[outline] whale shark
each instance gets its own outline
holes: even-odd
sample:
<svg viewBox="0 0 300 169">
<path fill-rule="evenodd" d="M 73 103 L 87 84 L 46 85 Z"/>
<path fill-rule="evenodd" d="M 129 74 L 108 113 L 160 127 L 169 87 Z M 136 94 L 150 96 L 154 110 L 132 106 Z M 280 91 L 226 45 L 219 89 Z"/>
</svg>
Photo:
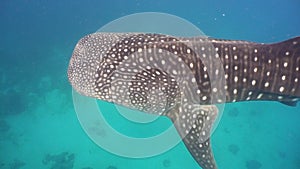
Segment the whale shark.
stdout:
<svg viewBox="0 0 300 169">
<path fill-rule="evenodd" d="M 300 36 L 285 41 L 269 44 L 237 40 L 227 40 L 208 37 L 177 37 L 168 35 L 152 33 L 114 33 L 98 32 L 84 36 L 79 40 L 74 49 L 67 72 L 69 81 L 73 88 L 80 94 L 145 112 L 169 117 L 174 125 L 190 153 L 202 169 L 218 169 L 212 150 L 210 140 L 210 132 L 219 112 L 215 104 L 262 100 L 275 101 L 291 106 L 295 106 L 300 98 Z"/>
</svg>

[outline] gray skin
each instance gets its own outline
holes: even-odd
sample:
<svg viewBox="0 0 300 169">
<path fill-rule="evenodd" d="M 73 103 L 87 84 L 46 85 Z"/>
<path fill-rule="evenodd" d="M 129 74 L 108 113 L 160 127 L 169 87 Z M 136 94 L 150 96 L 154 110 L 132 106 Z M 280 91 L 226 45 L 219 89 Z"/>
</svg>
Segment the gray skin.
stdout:
<svg viewBox="0 0 300 169">
<path fill-rule="evenodd" d="M 203 37 L 181 38 L 158 34 L 130 33 L 94 33 L 84 37 L 76 44 L 68 69 L 68 78 L 73 88 L 81 94 L 145 112 L 167 116 L 171 119 L 190 153 L 203 169 L 217 169 L 210 143 L 210 130 L 219 111 L 213 104 L 243 101 L 260 100 L 278 101 L 288 105 L 295 105 L 300 97 L 300 37 L 273 44 L 262 44 L 244 41 L 222 40 Z"/>
</svg>

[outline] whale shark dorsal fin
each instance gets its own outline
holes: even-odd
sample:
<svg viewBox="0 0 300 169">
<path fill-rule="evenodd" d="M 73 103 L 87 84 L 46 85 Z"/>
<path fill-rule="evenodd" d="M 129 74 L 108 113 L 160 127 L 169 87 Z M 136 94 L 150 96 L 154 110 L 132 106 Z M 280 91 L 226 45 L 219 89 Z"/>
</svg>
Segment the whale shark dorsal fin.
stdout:
<svg viewBox="0 0 300 169">
<path fill-rule="evenodd" d="M 200 166 L 204 169 L 217 169 L 217 167 L 213 154 L 210 142 L 210 136 L 213 123 L 217 117 L 218 111 L 217 107 L 213 105 L 189 105 L 192 110 L 190 113 L 182 112 L 185 108 L 180 107 L 178 106 L 174 108 L 167 113 L 172 120 L 178 132 L 182 138 L 184 143 L 192 156 Z M 174 114 L 178 115 L 175 118 Z"/>
</svg>

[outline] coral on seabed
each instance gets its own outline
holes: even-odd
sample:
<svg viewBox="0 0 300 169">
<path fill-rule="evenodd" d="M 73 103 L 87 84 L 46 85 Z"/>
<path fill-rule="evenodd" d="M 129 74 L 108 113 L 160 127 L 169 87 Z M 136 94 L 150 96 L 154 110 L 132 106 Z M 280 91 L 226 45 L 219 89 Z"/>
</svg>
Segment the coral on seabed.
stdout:
<svg viewBox="0 0 300 169">
<path fill-rule="evenodd" d="M 117 167 L 113 166 L 108 166 L 107 169 L 117 169 Z"/>
<path fill-rule="evenodd" d="M 239 147 L 237 146 L 238 145 L 232 144 L 228 146 L 228 150 L 233 154 L 236 155 L 238 152 L 239 151 Z"/>
<path fill-rule="evenodd" d="M 9 164 L 9 168 L 12 169 L 19 169 L 24 166 L 26 165 L 26 163 L 17 159 L 16 159 L 11 163 Z"/>
<path fill-rule="evenodd" d="M 0 115 L 16 115 L 21 113 L 26 110 L 26 105 L 25 96 L 13 89 L 8 89 L 7 91 L 0 93 L 0 95 L 3 95 L 0 98 Z"/>
<path fill-rule="evenodd" d="M 42 161 L 44 165 L 51 165 L 50 169 L 72 169 L 74 164 L 75 159 L 75 155 L 72 153 L 66 152 L 62 152 L 62 153 L 55 155 L 47 154 L 43 160 L 44 161 Z"/>
<path fill-rule="evenodd" d="M 250 160 L 246 162 L 246 165 L 247 169 L 259 169 L 263 166 L 262 165 L 259 161 L 255 160 Z"/>
</svg>

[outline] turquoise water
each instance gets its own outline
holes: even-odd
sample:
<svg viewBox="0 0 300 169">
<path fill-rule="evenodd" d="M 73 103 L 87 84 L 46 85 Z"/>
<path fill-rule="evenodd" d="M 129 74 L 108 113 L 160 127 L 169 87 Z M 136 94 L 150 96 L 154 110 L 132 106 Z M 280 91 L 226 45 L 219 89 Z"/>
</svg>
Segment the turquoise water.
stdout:
<svg viewBox="0 0 300 169">
<path fill-rule="evenodd" d="M 235 0 L 225 1 L 218 0 L 208 1 L 149 1 L 145 0 L 125 1 L 99 1 L 94 0 L 80 1 L 14 0 L 16 1 L 4 0 L 0 4 L 1 30 L 0 54 L 1 58 L 0 71 L 0 168 L 7 169 L 92 169 L 164 169 L 200 169 L 182 143 L 165 153 L 150 158 L 134 159 L 117 156 L 102 149 L 91 141 L 81 127 L 74 110 L 72 99 L 72 90 L 67 80 L 66 72 L 68 63 L 74 47 L 78 40 L 86 34 L 94 32 L 106 23 L 123 16 L 138 12 L 165 12 L 185 18 L 197 26 L 207 35 L 218 38 L 239 39 L 261 42 L 276 42 L 300 35 L 300 2 L 296 0 L 281 1 L 277 0 L 244 2 Z M 212 145 L 219 168 L 232 169 L 295 169 L 300 168 L 300 125 L 298 121 L 300 117 L 300 103 L 295 107 L 290 107 L 274 102 L 245 102 L 226 105 L 224 113 L 219 125 L 212 137 Z M 122 132 L 129 132 L 134 125 L 124 123 L 115 117 L 109 120 Z M 107 113 L 114 114 L 111 105 L 99 102 L 101 108 L 107 109 Z M 159 119 L 159 123 L 166 128 L 171 124 L 167 119 Z M 162 128 L 143 126 L 144 130 L 150 130 L 155 133 Z M 131 135 L 136 136 L 143 131 L 138 129 Z"/>
</svg>

